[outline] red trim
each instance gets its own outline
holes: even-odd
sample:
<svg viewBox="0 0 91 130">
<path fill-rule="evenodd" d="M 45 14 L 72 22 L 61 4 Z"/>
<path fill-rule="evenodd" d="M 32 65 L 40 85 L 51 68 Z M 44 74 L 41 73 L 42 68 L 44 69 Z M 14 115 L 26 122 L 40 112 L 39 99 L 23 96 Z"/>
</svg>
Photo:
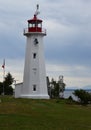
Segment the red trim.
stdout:
<svg viewBox="0 0 91 130">
<path fill-rule="evenodd" d="M 30 27 L 29 29 L 28 27 L 28 32 L 42 32 L 42 28 L 38 27 Z"/>
<path fill-rule="evenodd" d="M 40 23 L 43 21 L 41 19 L 37 19 L 36 15 L 34 15 L 33 19 L 28 20 L 28 23 L 37 23 L 35 22 Z"/>
</svg>

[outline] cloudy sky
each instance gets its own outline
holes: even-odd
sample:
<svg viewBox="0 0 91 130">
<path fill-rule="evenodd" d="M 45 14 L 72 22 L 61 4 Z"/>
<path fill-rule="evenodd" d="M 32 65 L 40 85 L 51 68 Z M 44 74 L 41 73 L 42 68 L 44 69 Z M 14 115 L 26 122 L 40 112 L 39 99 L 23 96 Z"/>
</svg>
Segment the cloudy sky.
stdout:
<svg viewBox="0 0 91 130">
<path fill-rule="evenodd" d="M 27 27 L 27 20 L 31 18 L 32 18 L 36 8 L 36 6 L 37 2 L 40 6 L 40 14 L 38 17 L 43 19 L 43 27 L 47 29 L 47 35 L 44 39 L 45 53 L 46 68 L 47 74 L 50 78 L 52 77 L 56 79 L 58 79 L 59 75 L 63 75 L 64 77 L 64 82 L 66 83 L 66 87 L 79 87 L 91 86 L 91 0 L 37 0 L 0 0 L 0 65 L 2 66 L 4 57 L 6 60 L 6 73 L 10 72 L 17 81 L 17 82 L 21 82 L 23 78 L 24 62 L 26 39 L 23 35 L 23 29 Z M 3 71 L 1 66 L 0 73 L 0 81 L 2 81 L 3 77 Z"/>
</svg>

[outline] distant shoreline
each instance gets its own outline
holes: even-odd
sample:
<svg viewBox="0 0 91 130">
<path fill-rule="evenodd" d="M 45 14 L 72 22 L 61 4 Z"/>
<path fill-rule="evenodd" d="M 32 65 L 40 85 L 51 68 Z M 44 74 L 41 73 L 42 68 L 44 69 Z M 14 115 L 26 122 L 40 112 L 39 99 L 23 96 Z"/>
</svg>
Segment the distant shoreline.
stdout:
<svg viewBox="0 0 91 130">
<path fill-rule="evenodd" d="M 64 94 L 64 98 L 69 98 L 70 95 L 76 102 L 78 99 L 73 93 L 74 91 L 78 89 L 77 87 L 77 89 L 73 88 L 75 89 L 66 88 L 68 89 L 65 89 Z M 82 89 L 84 90 L 90 93 L 91 93 L 91 89 Z M 79 88 L 79 91 L 81 89 L 83 88 Z"/>
<path fill-rule="evenodd" d="M 72 89 L 68 88 L 64 90 L 67 91 L 74 91 L 78 89 L 78 88 L 76 89 Z M 87 91 L 91 91 L 91 89 L 87 89 L 79 88 L 80 91 L 80 89 Z"/>
</svg>

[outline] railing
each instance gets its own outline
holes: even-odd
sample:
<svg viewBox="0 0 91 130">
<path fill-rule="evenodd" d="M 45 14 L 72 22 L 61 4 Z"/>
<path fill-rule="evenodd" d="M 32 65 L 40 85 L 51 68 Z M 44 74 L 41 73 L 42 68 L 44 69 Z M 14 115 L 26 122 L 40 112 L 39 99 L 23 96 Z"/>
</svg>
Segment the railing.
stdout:
<svg viewBox="0 0 91 130">
<path fill-rule="evenodd" d="M 46 29 L 42 28 L 43 29 L 39 28 L 25 28 L 23 33 L 26 35 L 26 34 L 33 33 L 42 33 L 46 35 Z"/>
</svg>

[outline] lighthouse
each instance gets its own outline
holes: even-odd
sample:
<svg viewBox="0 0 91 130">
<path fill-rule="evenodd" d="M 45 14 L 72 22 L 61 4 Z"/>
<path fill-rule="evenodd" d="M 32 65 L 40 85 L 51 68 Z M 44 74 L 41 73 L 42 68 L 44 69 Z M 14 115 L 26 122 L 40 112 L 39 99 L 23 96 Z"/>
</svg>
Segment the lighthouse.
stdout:
<svg viewBox="0 0 91 130">
<path fill-rule="evenodd" d="M 26 29 L 24 29 L 24 36 L 26 36 L 26 44 L 25 61 L 24 72 L 23 83 L 21 88 L 21 92 L 20 97 L 24 98 L 41 99 L 49 99 L 48 91 L 47 90 L 46 76 L 45 63 L 44 54 L 44 50 L 43 39 L 45 35 L 46 37 L 46 30 L 42 28 L 42 20 L 38 18 L 39 10 L 39 5 L 37 5 L 37 8 L 35 13 L 34 14 L 33 18 L 28 20 L 28 28 Z"/>
</svg>

